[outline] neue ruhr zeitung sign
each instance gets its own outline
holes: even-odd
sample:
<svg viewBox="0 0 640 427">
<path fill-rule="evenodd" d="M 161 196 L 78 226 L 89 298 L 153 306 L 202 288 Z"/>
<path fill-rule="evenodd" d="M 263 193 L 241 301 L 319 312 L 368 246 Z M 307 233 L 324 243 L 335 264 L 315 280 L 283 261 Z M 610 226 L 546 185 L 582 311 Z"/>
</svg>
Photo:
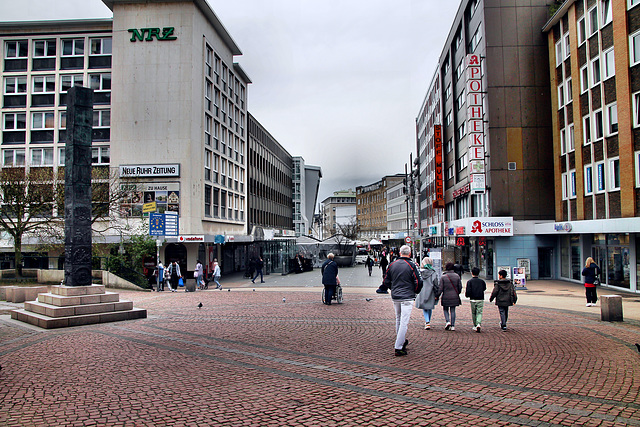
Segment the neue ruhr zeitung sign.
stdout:
<svg viewBox="0 0 640 427">
<path fill-rule="evenodd" d="M 180 177 L 180 164 L 150 164 L 148 165 L 120 165 L 119 170 L 120 178 L 149 177 Z"/>
</svg>

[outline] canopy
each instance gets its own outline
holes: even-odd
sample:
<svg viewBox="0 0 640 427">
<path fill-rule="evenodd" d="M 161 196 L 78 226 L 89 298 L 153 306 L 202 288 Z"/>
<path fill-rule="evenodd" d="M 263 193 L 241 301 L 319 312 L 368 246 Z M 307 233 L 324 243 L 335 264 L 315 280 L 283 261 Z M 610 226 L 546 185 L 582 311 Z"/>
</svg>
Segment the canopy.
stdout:
<svg viewBox="0 0 640 427">
<path fill-rule="evenodd" d="M 383 243 L 381 241 L 374 239 L 373 239 L 368 243 L 371 245 L 382 245 Z"/>
</svg>

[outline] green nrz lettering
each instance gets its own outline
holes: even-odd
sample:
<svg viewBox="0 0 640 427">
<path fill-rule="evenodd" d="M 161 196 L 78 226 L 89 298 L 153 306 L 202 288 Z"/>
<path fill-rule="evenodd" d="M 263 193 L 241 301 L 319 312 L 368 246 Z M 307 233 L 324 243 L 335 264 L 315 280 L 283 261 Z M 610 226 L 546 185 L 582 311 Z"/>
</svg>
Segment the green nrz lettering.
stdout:
<svg viewBox="0 0 640 427">
<path fill-rule="evenodd" d="M 159 41 L 172 40 L 176 40 L 177 36 L 173 36 L 175 28 L 173 27 L 166 27 L 162 28 L 150 28 L 132 29 L 128 29 L 128 31 L 131 35 L 130 42 L 142 41 L 153 41 L 154 38 Z"/>
</svg>

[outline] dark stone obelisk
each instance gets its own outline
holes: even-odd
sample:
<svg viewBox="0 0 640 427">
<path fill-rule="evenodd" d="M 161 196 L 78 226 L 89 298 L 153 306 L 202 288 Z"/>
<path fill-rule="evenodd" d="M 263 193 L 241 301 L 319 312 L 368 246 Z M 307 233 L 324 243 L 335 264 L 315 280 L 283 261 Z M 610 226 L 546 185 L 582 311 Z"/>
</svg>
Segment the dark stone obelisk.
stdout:
<svg viewBox="0 0 640 427">
<path fill-rule="evenodd" d="M 65 261 L 64 265 L 66 286 L 92 286 L 92 278 L 91 273 L 92 257 L 91 218 L 92 211 L 91 202 L 91 155 L 93 104 L 93 89 L 76 86 L 68 90 L 67 99 L 65 165 Z"/>
</svg>

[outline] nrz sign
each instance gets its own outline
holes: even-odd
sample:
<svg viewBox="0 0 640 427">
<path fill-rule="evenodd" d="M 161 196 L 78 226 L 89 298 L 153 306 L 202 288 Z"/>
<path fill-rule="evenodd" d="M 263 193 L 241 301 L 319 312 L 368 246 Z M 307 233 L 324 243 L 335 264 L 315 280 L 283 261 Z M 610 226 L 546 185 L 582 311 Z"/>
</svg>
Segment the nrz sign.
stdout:
<svg viewBox="0 0 640 427">
<path fill-rule="evenodd" d="M 130 40 L 131 42 L 142 41 L 153 41 L 154 36 L 159 41 L 171 40 L 175 40 L 178 38 L 174 34 L 175 27 L 166 27 L 162 28 L 151 28 L 131 29 L 127 29 L 132 35 Z"/>
</svg>

